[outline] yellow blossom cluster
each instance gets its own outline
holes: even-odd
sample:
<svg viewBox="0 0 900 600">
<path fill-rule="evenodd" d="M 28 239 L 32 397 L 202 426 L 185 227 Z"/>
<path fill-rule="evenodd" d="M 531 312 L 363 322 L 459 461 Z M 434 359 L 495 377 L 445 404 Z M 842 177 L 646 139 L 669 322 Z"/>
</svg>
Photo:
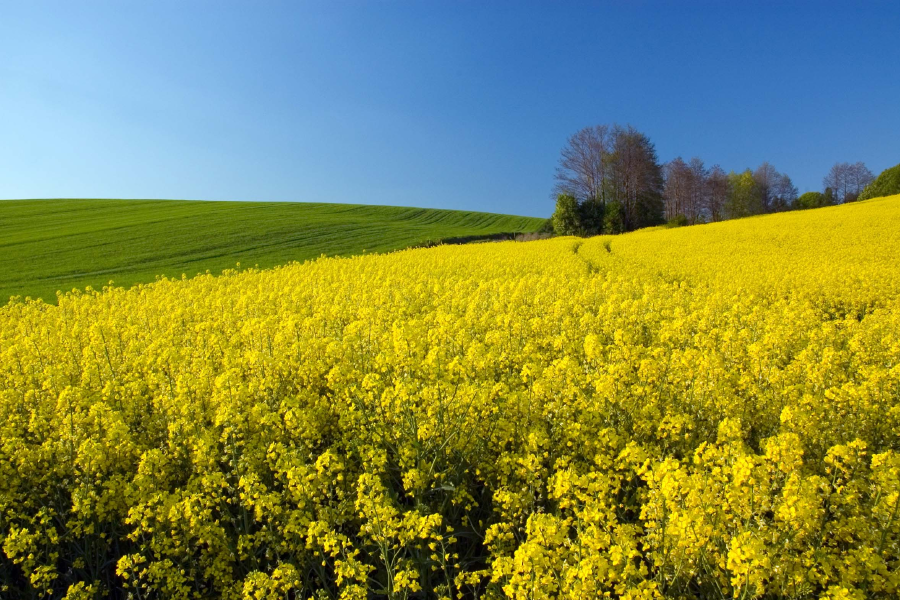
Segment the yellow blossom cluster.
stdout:
<svg viewBox="0 0 900 600">
<path fill-rule="evenodd" d="M 58 305 L 16 300 L 0 309 L 0 597 L 9 599 L 392 598 L 717 598 L 897 598 L 900 580 L 900 196 L 838 207 L 685 228 L 607 237 L 450 246 L 199 276 L 135 287 L 60 295 Z"/>
</svg>

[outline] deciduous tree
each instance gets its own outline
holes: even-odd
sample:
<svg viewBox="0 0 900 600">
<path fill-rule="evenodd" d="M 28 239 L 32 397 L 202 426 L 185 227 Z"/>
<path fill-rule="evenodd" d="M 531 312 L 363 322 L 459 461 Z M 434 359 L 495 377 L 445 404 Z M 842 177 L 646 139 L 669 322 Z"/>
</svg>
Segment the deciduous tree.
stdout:
<svg viewBox="0 0 900 600">
<path fill-rule="evenodd" d="M 580 215 L 579 228 L 583 233 L 597 233 L 602 230 L 607 212 L 606 204 L 617 202 L 624 229 L 629 230 L 661 223 L 663 219 L 663 204 L 662 199 L 663 179 L 654 146 L 647 136 L 632 127 L 599 125 L 585 128 L 570 137 L 562 151 L 559 165 L 556 172 L 555 192 L 574 198 Z"/>
<path fill-rule="evenodd" d="M 571 136 L 562 150 L 559 165 L 556 171 L 556 193 L 570 195 L 581 203 L 590 199 L 603 201 L 603 189 L 606 181 L 611 143 L 609 127 L 604 125 L 583 128 Z"/>
<path fill-rule="evenodd" d="M 624 224 L 627 231 L 664 222 L 663 189 L 663 175 L 654 146 L 647 136 L 631 126 L 623 127 L 615 124 L 612 129 L 613 151 L 610 161 L 612 176 L 612 190 L 607 196 L 607 201 L 616 201 L 621 204 Z"/>
<path fill-rule="evenodd" d="M 753 178 L 755 182 L 760 202 L 761 212 L 771 212 L 774 196 L 774 190 L 776 183 L 780 176 L 774 166 L 767 162 L 763 162 L 753 173 Z"/>
<path fill-rule="evenodd" d="M 663 171 L 665 181 L 664 190 L 665 220 L 670 221 L 682 217 L 690 224 L 701 222 L 706 218 L 705 211 L 706 184 L 707 172 L 702 161 L 696 157 L 692 158 L 690 163 L 686 163 L 679 157 L 664 166 Z"/>
<path fill-rule="evenodd" d="M 855 163 L 836 163 L 823 180 L 823 186 L 832 189 L 838 203 L 855 201 L 859 197 L 863 190 L 874 178 L 872 172 L 861 162 Z"/>
<path fill-rule="evenodd" d="M 665 220 L 670 221 L 681 215 L 686 215 L 687 199 L 691 185 L 691 172 L 689 167 L 680 156 L 665 165 L 663 170 L 665 179 L 664 192 Z"/>
<path fill-rule="evenodd" d="M 729 196 L 729 177 L 719 165 L 714 165 L 710 170 L 706 178 L 705 211 L 711 221 L 719 221 L 725 218 L 725 211 Z"/>
<path fill-rule="evenodd" d="M 845 202 L 856 201 L 862 192 L 874 179 L 872 172 L 861 162 L 857 162 L 849 166 L 847 172 L 848 186 L 848 194 L 845 198 Z"/>
<path fill-rule="evenodd" d="M 798 196 L 798 190 L 788 175 L 779 173 L 775 180 L 772 190 L 772 203 L 769 209 L 774 212 L 789 210 Z"/>
<path fill-rule="evenodd" d="M 760 214 L 763 210 L 761 195 L 752 171 L 748 169 L 741 173 L 730 172 L 728 176 L 729 184 L 729 195 L 726 205 L 726 213 L 729 218 L 737 218 Z"/>
</svg>

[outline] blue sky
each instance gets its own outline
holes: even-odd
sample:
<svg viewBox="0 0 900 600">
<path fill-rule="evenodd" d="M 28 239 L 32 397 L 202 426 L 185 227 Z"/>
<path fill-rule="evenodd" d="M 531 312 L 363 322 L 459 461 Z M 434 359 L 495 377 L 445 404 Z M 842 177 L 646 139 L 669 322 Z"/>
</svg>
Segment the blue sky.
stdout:
<svg viewBox="0 0 900 600">
<path fill-rule="evenodd" d="M 323 2 L 227 1 L 56 2 L 0 0 L 0 198 L 97 197 L 350 202 L 468 209 L 546 216 L 552 212 L 553 171 L 566 138 L 584 125 L 629 122 L 652 138 L 662 161 L 692 155 L 737 171 L 767 160 L 792 177 L 800 192 L 817 189 L 832 163 L 862 160 L 876 173 L 900 161 L 900 2 L 612 2 Z"/>
</svg>

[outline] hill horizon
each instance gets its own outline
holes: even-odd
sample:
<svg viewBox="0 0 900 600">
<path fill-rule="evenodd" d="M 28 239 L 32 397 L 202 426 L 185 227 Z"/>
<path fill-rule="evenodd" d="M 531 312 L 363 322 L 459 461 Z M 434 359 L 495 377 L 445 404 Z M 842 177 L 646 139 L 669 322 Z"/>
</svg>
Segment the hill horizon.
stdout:
<svg viewBox="0 0 900 600">
<path fill-rule="evenodd" d="M 11 296 L 28 296 L 54 303 L 56 292 L 91 287 L 98 289 L 112 282 L 116 287 L 151 282 L 160 276 L 177 277 L 207 272 L 217 273 L 237 265 L 267 267 L 325 256 L 391 251 L 449 238 L 535 231 L 545 219 L 483 212 L 378 205 L 312 202 L 270 202 L 158 199 L 110 199 L 51 198 L 0 201 L 0 236 L 4 252 L 0 258 L 0 304 L 5 304 Z"/>
</svg>

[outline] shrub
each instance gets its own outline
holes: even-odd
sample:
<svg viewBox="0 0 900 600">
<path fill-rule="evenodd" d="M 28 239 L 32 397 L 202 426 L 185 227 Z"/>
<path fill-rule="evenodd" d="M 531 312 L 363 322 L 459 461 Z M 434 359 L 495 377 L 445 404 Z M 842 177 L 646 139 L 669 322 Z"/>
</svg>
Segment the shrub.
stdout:
<svg viewBox="0 0 900 600">
<path fill-rule="evenodd" d="M 556 209 L 552 217 L 552 223 L 554 232 L 558 235 L 577 235 L 581 232 L 578 200 L 575 197 L 568 194 L 560 194 L 557 199 L 556 205 Z"/>
<path fill-rule="evenodd" d="M 678 214 L 671 219 L 667 223 L 667 227 L 670 228 L 680 227 L 687 226 L 689 222 L 686 216 L 682 214 Z"/>
<path fill-rule="evenodd" d="M 857 200 L 862 200 L 893 195 L 900 194 L 900 164 L 895 166 L 884 171 L 870 184 L 864 188 Z"/>
<path fill-rule="evenodd" d="M 608 202 L 605 208 L 604 223 L 604 231 L 609 234 L 619 234 L 625 231 L 624 217 L 622 205 L 617 201 Z"/>
<path fill-rule="evenodd" d="M 810 191 L 812 192 L 807 192 L 798 197 L 794 204 L 795 208 L 800 209 L 807 209 L 820 207 L 825 205 L 825 196 L 823 193 L 816 191 Z"/>
<path fill-rule="evenodd" d="M 811 192 L 807 192 L 800 196 L 794 203 L 793 207 L 796 209 L 807 209 L 835 205 L 835 199 L 834 194 L 831 188 L 826 188 L 824 193 L 815 191 Z"/>
</svg>

